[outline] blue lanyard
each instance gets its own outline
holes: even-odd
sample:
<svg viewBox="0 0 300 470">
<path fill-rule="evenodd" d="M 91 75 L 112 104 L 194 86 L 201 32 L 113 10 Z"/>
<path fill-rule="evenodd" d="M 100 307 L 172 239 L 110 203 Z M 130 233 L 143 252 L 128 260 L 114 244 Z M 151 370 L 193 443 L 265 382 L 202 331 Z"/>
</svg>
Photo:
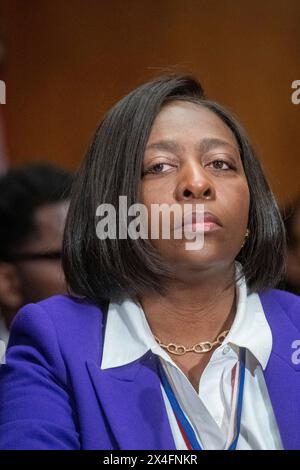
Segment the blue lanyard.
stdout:
<svg viewBox="0 0 300 470">
<path fill-rule="evenodd" d="M 158 362 L 159 372 L 162 384 L 173 410 L 183 429 L 193 450 L 203 450 L 199 443 L 194 431 L 181 408 L 169 383 L 165 372 L 159 360 Z M 239 360 L 240 364 L 238 392 L 237 402 L 236 421 L 236 435 L 228 450 L 236 450 L 238 439 L 240 434 L 241 418 L 243 399 L 245 372 L 245 348 L 240 348 Z"/>
</svg>

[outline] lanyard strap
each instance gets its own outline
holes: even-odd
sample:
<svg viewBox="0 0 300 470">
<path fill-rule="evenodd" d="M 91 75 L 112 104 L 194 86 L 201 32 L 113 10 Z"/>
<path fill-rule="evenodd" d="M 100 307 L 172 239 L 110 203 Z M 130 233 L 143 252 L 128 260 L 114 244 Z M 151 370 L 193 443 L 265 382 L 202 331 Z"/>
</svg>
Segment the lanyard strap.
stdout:
<svg viewBox="0 0 300 470">
<path fill-rule="evenodd" d="M 159 372 L 161 381 L 174 413 L 179 426 L 184 438 L 186 437 L 192 450 L 203 450 L 190 423 L 187 419 L 179 404 L 171 386 L 170 385 L 165 372 L 161 363 L 158 361 Z M 238 439 L 240 434 L 241 418 L 243 398 L 245 375 L 245 348 L 240 348 L 239 361 L 239 378 L 237 402 L 236 415 L 236 432 L 235 437 L 227 450 L 236 450 Z"/>
<path fill-rule="evenodd" d="M 236 418 L 236 434 L 234 439 L 232 443 L 229 447 L 228 450 L 236 450 L 238 439 L 240 434 L 241 420 L 242 409 L 243 401 L 244 386 L 245 378 L 245 348 L 240 348 L 239 360 L 240 364 L 239 369 L 239 376 L 238 395 L 237 399 Z"/>
</svg>

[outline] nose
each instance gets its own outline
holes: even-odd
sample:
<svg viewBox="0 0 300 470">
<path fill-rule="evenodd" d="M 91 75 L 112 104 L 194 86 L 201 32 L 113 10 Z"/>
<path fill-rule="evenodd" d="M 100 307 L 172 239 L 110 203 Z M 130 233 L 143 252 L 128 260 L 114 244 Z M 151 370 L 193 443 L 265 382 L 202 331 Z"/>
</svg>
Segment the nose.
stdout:
<svg viewBox="0 0 300 470">
<path fill-rule="evenodd" d="M 176 200 L 181 201 L 186 201 L 194 199 L 201 199 L 206 200 L 213 199 L 215 195 L 215 190 L 213 182 L 210 176 L 200 164 L 195 162 L 184 169 L 182 169 L 182 173 L 179 176 L 178 183 L 175 190 L 175 196 Z"/>
</svg>

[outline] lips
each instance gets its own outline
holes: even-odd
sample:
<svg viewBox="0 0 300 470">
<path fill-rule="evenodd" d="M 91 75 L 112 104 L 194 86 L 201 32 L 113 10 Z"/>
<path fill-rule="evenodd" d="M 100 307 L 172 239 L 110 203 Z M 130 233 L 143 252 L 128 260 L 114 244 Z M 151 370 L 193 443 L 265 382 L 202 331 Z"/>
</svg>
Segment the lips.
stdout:
<svg viewBox="0 0 300 470">
<path fill-rule="evenodd" d="M 210 212 L 204 212 L 204 223 L 213 223 L 217 225 L 222 226 L 222 225 L 218 217 L 212 213 Z M 194 215 L 193 213 L 193 217 L 194 219 Z"/>
<path fill-rule="evenodd" d="M 211 232 L 219 229 L 222 225 L 218 217 L 214 214 L 208 211 L 202 212 L 193 211 L 195 212 L 190 213 L 188 217 L 184 219 L 183 227 L 185 231 L 191 231 L 196 233 L 200 232 Z"/>
<path fill-rule="evenodd" d="M 175 223 L 175 230 L 190 227 L 194 229 L 198 226 L 199 229 L 203 228 L 203 227 L 207 229 L 215 227 L 222 227 L 222 224 L 220 220 L 216 215 L 209 211 L 201 212 L 203 211 L 194 211 L 187 213 L 185 213 L 183 219 L 177 220 L 177 223 Z"/>
<path fill-rule="evenodd" d="M 204 214 L 200 212 L 193 212 L 186 217 L 186 221 L 187 220 L 191 221 L 192 225 L 203 221 L 204 224 L 214 224 L 220 226 L 222 226 L 221 222 L 217 216 L 210 212 L 206 211 Z"/>
</svg>

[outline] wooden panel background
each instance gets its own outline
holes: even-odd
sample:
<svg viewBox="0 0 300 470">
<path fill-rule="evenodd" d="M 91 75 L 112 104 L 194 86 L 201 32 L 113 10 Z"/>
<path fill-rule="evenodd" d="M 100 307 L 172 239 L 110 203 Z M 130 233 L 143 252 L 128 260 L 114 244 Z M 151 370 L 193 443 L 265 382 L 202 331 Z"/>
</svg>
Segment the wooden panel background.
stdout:
<svg viewBox="0 0 300 470">
<path fill-rule="evenodd" d="M 95 128 L 103 113 L 121 97 L 139 84 L 169 68 L 173 70 L 195 74 L 202 82 L 209 96 L 228 106 L 240 119 L 250 135 L 259 153 L 276 195 L 282 204 L 298 194 L 300 167 L 300 107 L 291 103 L 291 83 L 300 77 L 300 0 L 122 0 L 2 0 L 0 5 L 2 37 L 7 51 L 2 73 L 7 85 L 7 102 L 5 110 L 11 164 L 15 166 L 29 160 L 50 161 L 72 169 L 77 168 Z"/>
</svg>

